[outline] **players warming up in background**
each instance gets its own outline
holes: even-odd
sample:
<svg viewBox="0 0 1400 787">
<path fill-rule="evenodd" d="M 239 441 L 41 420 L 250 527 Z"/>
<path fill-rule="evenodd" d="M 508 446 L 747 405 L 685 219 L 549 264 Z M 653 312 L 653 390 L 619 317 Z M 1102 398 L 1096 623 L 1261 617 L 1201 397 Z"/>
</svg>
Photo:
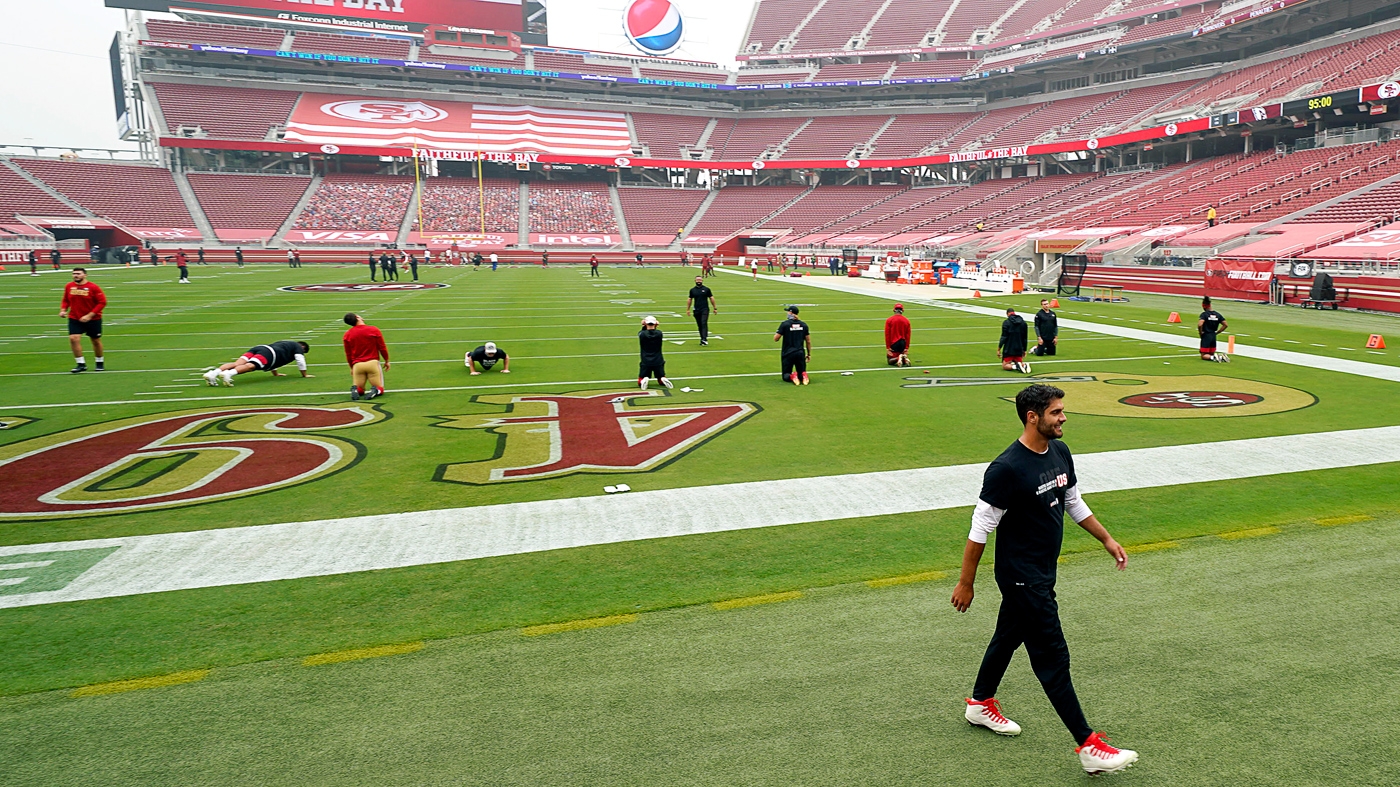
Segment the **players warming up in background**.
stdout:
<svg viewBox="0 0 1400 787">
<path fill-rule="evenodd" d="M 1049 301 L 1043 299 L 1040 303 L 1041 309 L 1034 315 L 1034 327 L 1037 338 L 1037 345 L 1034 349 L 1035 354 L 1039 356 L 1056 356 L 1058 333 L 1058 325 L 1056 313 L 1050 309 Z"/>
<path fill-rule="evenodd" d="M 893 308 L 895 312 L 886 319 L 884 326 L 885 339 L 887 350 L 887 364 L 899 367 L 906 367 L 911 365 L 908 355 L 912 334 L 912 328 L 910 322 L 904 315 L 904 306 L 900 303 L 896 303 Z"/>
<path fill-rule="evenodd" d="M 507 353 L 500 349 L 494 342 L 488 342 L 466 353 L 465 363 L 470 372 L 474 376 L 489 370 L 499 361 L 502 365 L 502 373 L 509 373 L 509 359 Z M 479 364 L 481 371 L 475 369 Z"/>
<path fill-rule="evenodd" d="M 406 254 L 407 260 L 407 264 L 410 269 L 413 281 L 418 282 L 418 268 L 419 262 L 412 252 Z"/>
<path fill-rule="evenodd" d="M 1003 321 L 997 351 L 1002 361 L 1004 370 L 1030 373 L 1030 366 L 1024 360 L 1028 342 L 1028 328 L 1023 318 L 1018 315 L 1013 308 L 1007 308 L 1007 318 Z"/>
<path fill-rule="evenodd" d="M 244 267 L 244 255 L 241 247 L 235 247 L 234 254 L 237 267 Z"/>
<path fill-rule="evenodd" d="M 703 283 L 701 275 L 695 278 L 695 286 L 689 291 L 687 305 L 687 316 L 693 314 L 700 337 L 700 346 L 708 346 L 708 321 L 712 308 L 715 314 L 718 310 L 714 298 L 713 292 Z"/>
<path fill-rule="evenodd" d="M 389 354 L 381 332 L 378 328 L 366 324 L 362 317 L 354 313 L 347 313 L 342 320 L 351 328 L 343 335 L 343 344 L 347 361 L 352 372 L 351 400 L 372 399 L 385 393 L 383 371 L 390 367 Z M 383 362 L 382 369 L 379 361 L 382 356 Z"/>
<path fill-rule="evenodd" d="M 673 388 L 673 383 L 666 377 L 663 350 L 664 333 L 659 330 L 657 318 L 653 316 L 647 316 L 642 321 L 642 329 L 638 334 L 640 354 L 640 360 L 638 376 L 638 385 L 642 390 L 646 390 L 650 379 L 653 375 L 666 388 Z"/>
<path fill-rule="evenodd" d="M 1200 346 L 1199 351 L 1202 360 L 1227 363 L 1231 360 L 1226 353 L 1217 352 L 1217 335 L 1220 331 L 1228 329 L 1228 324 L 1223 316 L 1212 309 L 1211 299 L 1207 296 L 1202 299 L 1202 312 L 1199 317 L 1197 327 L 1200 338 Z"/>
<path fill-rule="evenodd" d="M 599 275 L 598 269 L 599 265 L 599 262 L 596 254 L 591 255 L 589 260 L 590 270 L 590 277 L 598 277 Z"/>
<path fill-rule="evenodd" d="M 178 283 L 189 283 L 188 268 L 188 259 L 186 254 L 183 249 L 179 249 L 175 256 L 175 260 L 179 274 Z"/>
<path fill-rule="evenodd" d="M 28 254 L 28 262 L 31 269 L 31 276 L 38 276 L 37 270 L 38 260 L 36 251 L 31 249 Z"/>
<path fill-rule="evenodd" d="M 1082 767 L 1090 774 L 1121 771 L 1138 760 L 1137 752 L 1113 747 L 1088 725 L 1072 684 L 1069 652 L 1060 622 L 1054 588 L 1066 514 L 1101 543 L 1121 571 L 1126 567 L 1127 556 L 1080 497 L 1071 452 L 1061 441 L 1065 420 L 1062 389 L 1037 383 L 1018 393 L 1015 402 L 1024 432 L 987 468 L 965 547 L 960 577 L 950 602 L 957 611 L 965 613 L 973 601 L 976 572 L 989 535 L 998 530 L 993 571 L 1003 599 L 995 628 L 977 676 L 972 697 L 966 700 L 965 718 L 969 723 L 1008 736 L 1019 735 L 1021 727 L 1003 715 L 995 693 L 1016 650 L 1024 644 L 1034 672 L 1060 718 L 1075 738 Z"/>
<path fill-rule="evenodd" d="M 233 387 L 233 377 L 239 374 L 255 370 L 269 371 L 274 376 L 279 377 L 284 376 L 277 369 L 289 363 L 295 362 L 303 378 L 315 377 L 308 373 L 305 356 L 309 351 L 309 345 L 303 341 L 284 340 L 251 348 L 237 360 L 206 371 L 203 376 L 209 386 L 214 386 L 221 383 L 225 386 Z"/>
<path fill-rule="evenodd" d="M 50 250 L 49 255 L 51 264 L 54 270 L 59 270 L 61 263 L 61 253 L 59 249 L 55 248 Z"/>
<path fill-rule="evenodd" d="M 95 371 L 104 371 L 104 354 L 102 340 L 102 314 L 107 302 L 105 294 L 99 286 L 87 280 L 85 268 L 74 268 L 72 272 L 73 280 L 65 285 L 59 316 L 67 319 L 70 344 L 76 364 L 71 373 L 79 373 L 87 370 L 85 359 L 82 352 L 81 341 L 82 336 L 88 336 L 94 349 Z"/>
<path fill-rule="evenodd" d="M 787 317 L 779 326 L 774 337 L 775 342 L 781 341 L 781 364 L 783 381 L 801 385 L 810 384 L 806 368 L 811 356 L 811 346 L 810 331 L 806 323 L 798 318 L 799 306 L 791 305 L 786 308 Z"/>
</svg>

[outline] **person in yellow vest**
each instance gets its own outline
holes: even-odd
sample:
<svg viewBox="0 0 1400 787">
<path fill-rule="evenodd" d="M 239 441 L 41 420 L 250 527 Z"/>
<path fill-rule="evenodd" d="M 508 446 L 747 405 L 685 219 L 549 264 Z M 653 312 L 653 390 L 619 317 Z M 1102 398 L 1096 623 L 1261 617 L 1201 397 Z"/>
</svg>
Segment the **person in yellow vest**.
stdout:
<svg viewBox="0 0 1400 787">
<path fill-rule="evenodd" d="M 1206 216 L 1209 227 L 1214 227 L 1216 224 L 1216 218 L 1217 214 L 1214 206 L 1210 206 L 1207 211 Z"/>
</svg>

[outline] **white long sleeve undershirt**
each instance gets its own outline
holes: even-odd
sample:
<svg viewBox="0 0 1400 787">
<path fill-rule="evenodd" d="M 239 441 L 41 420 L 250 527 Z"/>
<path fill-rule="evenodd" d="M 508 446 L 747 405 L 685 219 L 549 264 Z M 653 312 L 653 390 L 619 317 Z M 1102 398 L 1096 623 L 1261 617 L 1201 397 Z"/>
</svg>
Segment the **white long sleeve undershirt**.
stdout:
<svg viewBox="0 0 1400 787">
<path fill-rule="evenodd" d="M 971 526 L 968 538 L 973 542 L 985 544 L 1006 513 L 1005 509 L 996 508 L 979 499 L 972 515 Z M 1076 485 L 1065 491 L 1065 509 L 1076 523 L 1081 523 L 1094 514 L 1083 500 Z"/>
</svg>

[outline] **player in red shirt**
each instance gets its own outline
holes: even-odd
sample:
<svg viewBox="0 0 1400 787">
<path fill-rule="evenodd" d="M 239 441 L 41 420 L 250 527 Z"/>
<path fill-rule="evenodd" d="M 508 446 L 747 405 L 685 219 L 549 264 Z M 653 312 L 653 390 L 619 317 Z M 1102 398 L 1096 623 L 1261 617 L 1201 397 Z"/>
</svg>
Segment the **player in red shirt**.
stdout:
<svg viewBox="0 0 1400 787">
<path fill-rule="evenodd" d="M 885 322 L 884 328 L 887 351 L 887 364 L 899 367 L 906 367 L 912 365 L 908 357 L 912 332 L 911 325 L 908 319 L 903 314 L 904 306 L 897 302 L 894 306 L 894 312 Z"/>
<path fill-rule="evenodd" d="M 88 336 L 93 346 L 95 357 L 95 371 L 104 371 L 102 335 L 102 313 L 107 303 L 106 295 L 99 286 L 89 281 L 84 268 L 79 267 L 72 270 L 73 280 L 65 285 L 59 316 L 67 318 L 70 344 L 76 363 L 71 373 L 79 373 L 87 370 L 86 362 L 82 352 L 81 339 L 83 335 Z"/>
<path fill-rule="evenodd" d="M 351 368 L 353 384 L 351 392 L 351 400 L 371 399 L 384 394 L 383 371 L 390 367 L 389 353 L 381 332 L 378 328 L 366 324 L 362 317 L 354 313 L 347 313 L 344 317 L 344 322 L 352 327 L 344 334 L 343 343 L 347 361 Z M 383 357 L 383 369 L 378 360 Z"/>
</svg>

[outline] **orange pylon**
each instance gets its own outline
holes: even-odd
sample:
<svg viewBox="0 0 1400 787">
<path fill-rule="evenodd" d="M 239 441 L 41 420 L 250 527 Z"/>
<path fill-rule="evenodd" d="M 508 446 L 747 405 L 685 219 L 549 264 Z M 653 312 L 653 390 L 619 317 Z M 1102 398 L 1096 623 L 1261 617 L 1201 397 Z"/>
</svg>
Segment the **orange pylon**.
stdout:
<svg viewBox="0 0 1400 787">
<path fill-rule="evenodd" d="M 1168 318 L 1167 322 L 1173 324 L 1177 324 L 1181 323 L 1181 319 L 1178 312 L 1171 312 Z"/>
<path fill-rule="evenodd" d="M 1386 346 L 1382 335 L 1376 334 L 1371 334 L 1365 348 L 1372 349 L 1385 349 Z"/>
</svg>

